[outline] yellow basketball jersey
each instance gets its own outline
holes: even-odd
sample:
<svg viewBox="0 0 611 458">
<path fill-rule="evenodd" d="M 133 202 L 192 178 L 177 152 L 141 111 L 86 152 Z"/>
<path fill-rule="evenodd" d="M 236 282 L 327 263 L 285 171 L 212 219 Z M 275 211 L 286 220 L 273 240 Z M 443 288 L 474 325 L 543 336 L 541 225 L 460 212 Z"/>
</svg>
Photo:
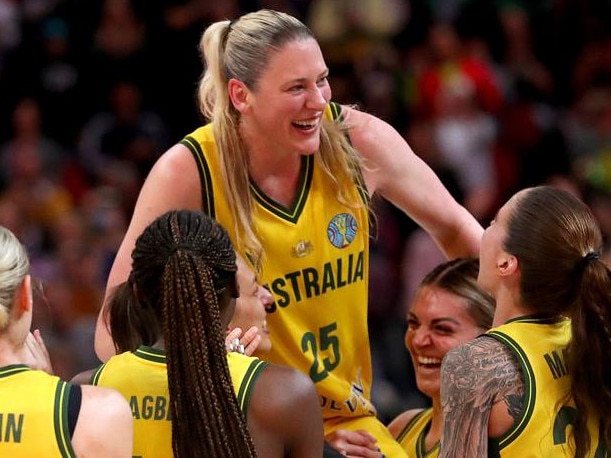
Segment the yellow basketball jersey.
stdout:
<svg viewBox="0 0 611 458">
<path fill-rule="evenodd" d="M 407 453 L 407 456 L 417 458 L 437 458 L 439 454 L 440 445 L 438 441 L 427 453 L 425 443 L 425 438 L 431 422 L 432 414 L 432 408 L 428 408 L 423 410 L 415 415 L 404 427 L 397 437 L 397 440 Z"/>
<path fill-rule="evenodd" d="M 169 458 L 173 456 L 171 436 L 171 411 L 168 387 L 166 357 L 164 351 L 142 346 L 134 352 L 126 352 L 112 357 L 108 362 L 97 369 L 92 377 L 92 384 L 116 389 L 129 401 L 134 419 L 134 441 L 133 456 L 145 458 Z M 268 364 L 256 358 L 231 353 L 227 356 L 234 389 L 240 406 L 245 416 L 250 395 L 259 373 Z"/>
<path fill-rule="evenodd" d="M 574 416 L 575 408 L 571 401 L 567 406 L 566 400 L 569 395 L 571 379 L 565 363 L 565 352 L 571 336 L 571 320 L 534 317 L 521 317 L 489 331 L 488 334 L 502 342 L 514 353 L 520 364 L 525 384 L 524 403 L 523 410 L 512 428 L 504 435 L 490 444 L 491 456 L 524 457 L 574 457 L 574 449 L 571 426 Z M 592 447 L 588 456 L 597 458 L 605 456 L 598 443 L 598 419 L 593 419 L 588 422 L 592 443 Z"/>
<path fill-rule="evenodd" d="M 53 376 L 40 371 L 35 371 L 24 365 L 11 365 L 0 368 L 0 456 L 13 458 L 48 457 L 75 457 L 76 455 L 72 447 L 67 419 L 68 401 L 70 385 Z"/>
<path fill-rule="evenodd" d="M 361 206 L 351 208 L 339 202 L 331 182 L 323 172 L 318 155 L 302 156 L 301 176 L 294 202 L 289 209 L 267 197 L 252 181 L 250 187 L 253 197 L 253 217 L 264 251 L 261 283 L 268 287 L 275 297 L 275 303 L 269 307 L 267 320 L 271 331 L 272 351 L 266 358 L 272 362 L 294 367 L 309 375 L 316 385 L 325 418 L 375 415 L 375 409 L 369 400 L 372 376 L 367 321 L 369 222 L 365 199 L 355 182 L 340 183 Z M 198 164 L 202 186 L 203 209 L 218 220 L 228 231 L 234 244 L 238 244 L 234 222 L 227 204 L 221 176 L 220 160 L 211 124 L 198 128 L 181 142 L 190 149 Z M 236 246 L 241 255 L 248 258 L 242 247 Z M 332 116 L 330 107 L 326 115 Z"/>
</svg>

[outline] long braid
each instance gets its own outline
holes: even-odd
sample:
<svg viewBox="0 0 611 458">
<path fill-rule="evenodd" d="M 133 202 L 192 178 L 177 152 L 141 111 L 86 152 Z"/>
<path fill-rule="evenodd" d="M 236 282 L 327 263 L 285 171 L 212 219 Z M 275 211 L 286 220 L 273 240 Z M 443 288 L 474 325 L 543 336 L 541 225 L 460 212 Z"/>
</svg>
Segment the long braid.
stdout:
<svg viewBox="0 0 611 458">
<path fill-rule="evenodd" d="M 157 305 L 161 318 L 167 358 L 169 391 L 172 407 L 172 444 L 175 457 L 233 456 L 256 457 L 255 447 L 247 428 L 246 421 L 238 405 L 228 367 L 221 316 L 230 302 L 228 285 L 235 281 L 235 253 L 225 230 L 203 213 L 181 210 L 166 213 L 149 226 L 138 240 L 133 255 L 136 278 L 148 278 L 147 287 L 156 277 L 158 288 L 146 289 L 147 302 Z"/>
</svg>

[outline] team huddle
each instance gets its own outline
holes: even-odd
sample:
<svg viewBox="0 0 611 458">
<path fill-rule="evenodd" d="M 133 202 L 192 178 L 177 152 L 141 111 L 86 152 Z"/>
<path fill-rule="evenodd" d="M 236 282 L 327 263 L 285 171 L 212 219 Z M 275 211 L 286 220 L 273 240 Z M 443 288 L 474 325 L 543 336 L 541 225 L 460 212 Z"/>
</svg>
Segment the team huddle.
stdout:
<svg viewBox="0 0 611 458">
<path fill-rule="evenodd" d="M 451 194 L 390 124 L 366 112 L 332 102 L 328 68 L 313 33 L 292 15 L 261 9 L 232 21 L 216 21 L 203 32 L 199 46 L 205 70 L 197 88 L 201 113 L 209 122 L 187 135 L 158 158 L 143 185 L 130 222 L 111 269 L 96 329 L 95 350 L 102 363 L 68 382 L 53 375 L 41 335 L 31 331 L 33 296 L 27 251 L 9 229 L 0 227 L 0 456 L 199 457 L 521 457 L 606 457 L 611 451 L 611 375 L 606 362 L 611 356 L 611 270 L 600 256 L 603 240 L 599 224 L 586 204 L 569 192 L 549 185 L 520 189 L 503 205 L 485 229 Z M 447 257 L 421 281 L 406 316 L 405 345 L 411 357 L 418 388 L 430 401 L 429 408 L 405 410 L 387 425 L 379 419 L 371 395 L 373 375 L 367 316 L 370 267 L 369 248 L 373 195 L 387 199 L 422 227 Z"/>
</svg>

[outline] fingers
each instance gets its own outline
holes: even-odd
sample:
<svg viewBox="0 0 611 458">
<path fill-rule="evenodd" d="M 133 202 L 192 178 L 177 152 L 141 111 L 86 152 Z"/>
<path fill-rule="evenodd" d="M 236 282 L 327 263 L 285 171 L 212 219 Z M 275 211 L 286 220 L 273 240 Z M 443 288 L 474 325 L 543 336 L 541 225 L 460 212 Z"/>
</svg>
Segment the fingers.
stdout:
<svg viewBox="0 0 611 458">
<path fill-rule="evenodd" d="M 234 328 L 227 333 L 225 340 L 225 344 L 228 352 L 234 350 L 232 350 L 234 341 L 240 338 L 242 334 L 242 332 L 241 328 Z"/>
<path fill-rule="evenodd" d="M 349 458 L 355 458 L 359 457 L 366 458 L 380 458 L 384 456 L 380 451 L 376 444 L 377 440 L 369 432 L 362 430 L 353 431 L 345 430 L 338 430 L 326 436 L 325 440 L 343 455 Z"/>
<path fill-rule="evenodd" d="M 262 338 L 257 327 L 250 327 L 242 336 L 242 328 L 235 328 L 229 331 L 226 337 L 225 342 L 228 351 L 236 351 L 240 353 L 252 356 L 260 343 Z"/>
<path fill-rule="evenodd" d="M 245 354 L 251 356 L 256 350 L 262 338 L 257 327 L 252 327 L 247 330 L 245 334 L 240 338 L 240 342 L 245 348 Z"/>
<path fill-rule="evenodd" d="M 257 334 L 250 342 L 246 345 L 244 353 L 249 356 L 252 356 L 258 347 L 258 346 L 261 341 L 261 336 Z"/>
<path fill-rule="evenodd" d="M 27 364 L 34 369 L 41 370 L 53 375 L 53 370 L 49 353 L 39 330 L 35 330 L 27 335 L 25 343 L 25 350 L 26 352 L 25 357 Z"/>
</svg>

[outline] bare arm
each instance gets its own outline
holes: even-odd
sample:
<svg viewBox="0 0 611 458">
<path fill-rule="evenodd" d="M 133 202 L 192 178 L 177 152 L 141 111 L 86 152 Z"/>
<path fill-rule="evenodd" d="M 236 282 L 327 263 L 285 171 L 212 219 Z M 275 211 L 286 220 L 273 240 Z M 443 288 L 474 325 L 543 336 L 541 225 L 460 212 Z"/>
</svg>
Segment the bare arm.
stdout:
<svg viewBox="0 0 611 458">
<path fill-rule="evenodd" d="M 73 447 L 78 457 L 122 458 L 131 458 L 133 450 L 133 422 L 131 410 L 125 398 L 113 389 L 89 386 L 82 386 L 82 399 L 81 408 L 72 440 Z"/>
<path fill-rule="evenodd" d="M 310 379 L 296 369 L 277 365 L 269 365 L 262 372 L 256 384 L 249 404 L 247 417 L 249 430 L 253 437 L 258 455 L 267 457 L 318 458 L 322 456 L 324 437 L 322 416 L 318 396 Z"/>
<path fill-rule="evenodd" d="M 113 288 L 128 278 L 131 267 L 131 254 L 137 238 L 150 222 L 167 211 L 178 208 L 201 210 L 201 195 L 199 177 L 194 159 L 189 151 L 185 146 L 178 144 L 168 150 L 157 162 L 151 170 L 141 190 L 127 231 L 117 253 L 107 281 L 104 303 L 98 316 L 95 337 L 95 348 L 97 356 L 105 363 L 115 352 L 105 314 L 105 305 Z"/>
<path fill-rule="evenodd" d="M 403 137 L 391 126 L 382 120 L 363 112 L 345 107 L 347 121 L 351 126 L 350 137 L 353 144 L 364 159 L 363 173 L 368 190 L 372 193 L 376 191 L 407 214 L 432 236 L 436 243 L 449 258 L 478 254 L 479 244 L 483 229 L 473 216 L 453 198 L 430 167 L 414 153 Z"/>
<path fill-rule="evenodd" d="M 441 443 L 440 458 L 466 456 L 475 458 L 488 456 L 488 439 L 492 424 L 503 426 L 500 433 L 508 429 L 520 412 L 523 393 L 523 383 L 519 365 L 513 354 L 501 343 L 489 337 L 484 336 L 476 339 L 447 353 L 442 362 L 441 375 L 441 399 L 444 418 L 444 424 Z"/>
</svg>

